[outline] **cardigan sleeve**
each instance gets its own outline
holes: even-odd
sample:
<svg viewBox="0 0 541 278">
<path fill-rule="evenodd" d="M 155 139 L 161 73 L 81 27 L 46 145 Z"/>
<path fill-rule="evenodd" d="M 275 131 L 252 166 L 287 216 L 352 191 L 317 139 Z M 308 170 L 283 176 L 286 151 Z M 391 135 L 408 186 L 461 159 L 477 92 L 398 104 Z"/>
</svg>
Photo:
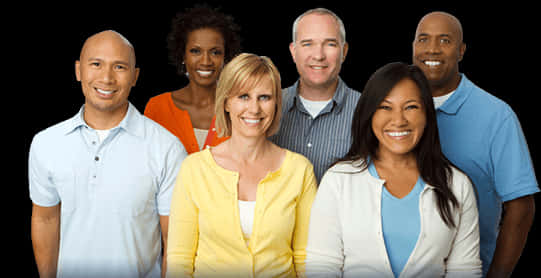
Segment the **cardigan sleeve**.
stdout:
<svg viewBox="0 0 541 278">
<path fill-rule="evenodd" d="M 334 277 L 338 278 L 342 276 L 342 270 L 344 261 L 342 236 L 339 206 L 341 202 L 336 190 L 340 185 L 335 173 L 328 171 L 322 178 L 316 197 L 312 206 L 309 228 L 309 233 L 307 249 L 306 268 L 306 273 L 307 277 Z"/>
<path fill-rule="evenodd" d="M 169 221 L 167 256 L 167 268 L 166 277 L 191 277 L 194 269 L 194 260 L 198 243 L 198 209 L 193 200 L 189 187 L 192 183 L 190 177 L 190 160 L 189 156 L 182 165 L 178 176 L 177 177 L 172 197 Z"/>
<path fill-rule="evenodd" d="M 478 217 L 478 212 L 474 190 L 470 180 L 463 174 L 456 171 L 453 178 L 453 182 L 457 181 L 461 183 L 455 195 L 459 197 L 460 207 L 459 206 L 460 214 L 457 224 L 457 232 L 451 248 L 450 253 L 446 261 L 446 277 L 482 277 L 482 263 L 480 259 L 480 239 Z"/>
<path fill-rule="evenodd" d="M 293 247 L 293 253 L 295 269 L 298 277 L 305 277 L 305 270 L 306 248 L 308 237 L 308 231 L 311 207 L 317 191 L 317 184 L 312 165 L 307 161 L 309 167 L 306 167 L 303 184 L 303 191 L 300 195 L 297 201 L 296 218 L 295 226 L 292 243 Z"/>
</svg>

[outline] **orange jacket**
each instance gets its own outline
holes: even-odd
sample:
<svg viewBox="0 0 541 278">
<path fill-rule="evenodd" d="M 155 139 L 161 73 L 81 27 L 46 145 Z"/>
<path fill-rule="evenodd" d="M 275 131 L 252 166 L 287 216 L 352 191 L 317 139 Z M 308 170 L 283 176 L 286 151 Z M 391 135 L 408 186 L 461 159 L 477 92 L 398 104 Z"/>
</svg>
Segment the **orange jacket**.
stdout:
<svg viewBox="0 0 541 278">
<path fill-rule="evenodd" d="M 190 117 L 187 111 L 179 109 L 174 103 L 170 91 L 151 98 L 147 104 L 144 113 L 144 115 L 158 123 L 164 127 L 179 138 L 188 153 L 189 154 L 200 151 L 193 129 Z M 218 145 L 230 137 L 218 137 L 215 128 L 215 117 L 213 117 L 209 131 L 206 139 L 203 148 L 207 148 L 207 146 L 214 146 Z"/>
</svg>

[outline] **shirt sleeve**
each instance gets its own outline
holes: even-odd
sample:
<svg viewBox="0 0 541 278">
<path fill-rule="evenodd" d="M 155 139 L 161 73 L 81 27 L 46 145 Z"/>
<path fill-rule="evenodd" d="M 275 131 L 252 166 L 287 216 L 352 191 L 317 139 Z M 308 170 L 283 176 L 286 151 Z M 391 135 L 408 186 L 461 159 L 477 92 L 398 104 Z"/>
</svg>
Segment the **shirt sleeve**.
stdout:
<svg viewBox="0 0 541 278">
<path fill-rule="evenodd" d="M 162 176 L 158 194 L 157 198 L 158 208 L 158 213 L 163 216 L 167 216 L 170 212 L 171 200 L 176 179 L 179 172 L 180 167 L 183 161 L 186 157 L 187 153 L 180 141 L 176 140 L 173 144 L 170 144 L 170 147 L 166 154 L 165 159 L 164 166 L 162 170 Z"/>
<path fill-rule="evenodd" d="M 473 187 L 469 179 L 463 174 L 460 180 L 461 184 L 460 189 L 460 195 L 455 194 L 459 200 L 460 217 L 454 222 L 457 226 L 457 232 L 455 237 L 448 257 L 446 261 L 446 277 L 450 278 L 453 277 L 459 278 L 466 277 L 482 277 L 482 263 L 480 259 L 480 234 L 479 229 L 477 204 Z M 453 181 L 459 180 L 455 174 Z"/>
<path fill-rule="evenodd" d="M 44 147 L 40 143 L 39 134 L 34 137 L 34 138 L 31 144 L 28 163 L 29 190 L 31 199 L 34 204 L 45 207 L 49 207 L 57 205 L 60 201 L 60 197 L 50 172 L 47 168 L 44 162 L 45 157 L 40 154 Z"/>
<path fill-rule="evenodd" d="M 338 278 L 342 276 L 342 271 L 344 259 L 343 250 L 342 232 L 341 230 L 339 205 L 341 201 L 335 189 L 339 186 L 333 178 L 334 173 L 328 171 L 322 179 L 312 206 L 309 227 L 309 233 L 308 242 L 306 250 L 307 254 L 306 261 L 306 277 L 334 277 Z"/>
<path fill-rule="evenodd" d="M 500 197 L 504 202 L 539 192 L 539 190 L 526 140 L 517 117 L 513 111 L 510 111 L 510 115 L 504 120 L 494 136 L 491 145 L 490 153 L 493 167 L 494 175 L 495 188 Z"/>
<path fill-rule="evenodd" d="M 177 277 L 191 277 L 194 270 L 194 259 L 198 245 L 199 235 L 198 219 L 199 211 L 192 198 L 189 185 L 194 181 L 190 179 L 190 167 L 188 159 L 182 166 L 176 181 L 172 196 L 171 213 L 169 217 L 168 245 L 167 250 L 167 271 L 166 278 Z"/>
<path fill-rule="evenodd" d="M 317 191 L 317 184 L 313 170 L 313 167 L 310 163 L 305 172 L 303 184 L 303 191 L 297 201 L 295 230 L 294 231 L 292 246 L 293 244 L 293 252 L 295 268 L 298 277 L 305 277 L 305 270 L 306 248 L 308 237 L 308 232 L 311 207 Z"/>
</svg>

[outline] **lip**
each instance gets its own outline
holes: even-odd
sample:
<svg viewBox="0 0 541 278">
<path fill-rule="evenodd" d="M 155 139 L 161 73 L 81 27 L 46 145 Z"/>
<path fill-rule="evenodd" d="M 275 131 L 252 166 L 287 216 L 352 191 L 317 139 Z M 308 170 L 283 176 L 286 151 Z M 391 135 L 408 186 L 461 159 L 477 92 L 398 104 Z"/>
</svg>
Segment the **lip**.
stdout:
<svg viewBox="0 0 541 278">
<path fill-rule="evenodd" d="M 202 77 L 204 78 L 209 77 L 214 73 L 214 70 L 203 70 L 199 69 L 201 70 L 196 70 L 197 74 Z"/>
<path fill-rule="evenodd" d="M 113 94 L 117 92 L 117 90 L 113 89 L 106 89 L 94 87 L 94 91 L 102 98 L 110 98 L 114 95 Z"/>
<path fill-rule="evenodd" d="M 441 66 L 445 63 L 442 60 L 438 59 L 425 59 L 421 60 L 421 62 L 425 67 L 432 68 L 436 68 Z"/>
<path fill-rule="evenodd" d="M 410 130 L 404 130 L 400 131 L 385 131 L 384 133 L 388 136 L 396 140 L 401 140 L 405 138 L 411 134 L 413 132 Z"/>
<path fill-rule="evenodd" d="M 313 70 L 323 70 L 329 67 L 326 65 L 309 65 L 307 66 Z"/>
<path fill-rule="evenodd" d="M 241 119 L 246 125 L 251 126 L 256 126 L 260 123 L 262 122 L 263 118 L 247 118 L 241 117 Z"/>
</svg>

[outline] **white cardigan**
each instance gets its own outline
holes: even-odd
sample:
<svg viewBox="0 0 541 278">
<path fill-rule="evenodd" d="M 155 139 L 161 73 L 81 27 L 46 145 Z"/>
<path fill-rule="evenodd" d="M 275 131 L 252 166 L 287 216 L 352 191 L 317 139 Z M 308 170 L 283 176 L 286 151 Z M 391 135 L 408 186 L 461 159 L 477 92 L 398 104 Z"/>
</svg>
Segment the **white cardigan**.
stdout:
<svg viewBox="0 0 541 278">
<path fill-rule="evenodd" d="M 306 273 L 308 277 L 394 277 L 389 261 L 382 232 L 381 213 L 381 197 L 384 180 L 375 178 L 366 170 L 361 171 L 358 162 L 341 162 L 327 171 L 322 180 L 312 207 L 306 261 Z M 438 211 L 434 187 L 427 183 L 421 194 L 419 202 L 421 227 L 418 241 L 399 277 L 482 277 L 482 265 L 479 254 L 480 250 L 478 215 L 475 194 L 468 177 L 453 167 L 453 180 L 451 189 L 459 203 L 459 208 L 451 210 L 456 228 L 449 228 L 443 221 Z"/>
</svg>

